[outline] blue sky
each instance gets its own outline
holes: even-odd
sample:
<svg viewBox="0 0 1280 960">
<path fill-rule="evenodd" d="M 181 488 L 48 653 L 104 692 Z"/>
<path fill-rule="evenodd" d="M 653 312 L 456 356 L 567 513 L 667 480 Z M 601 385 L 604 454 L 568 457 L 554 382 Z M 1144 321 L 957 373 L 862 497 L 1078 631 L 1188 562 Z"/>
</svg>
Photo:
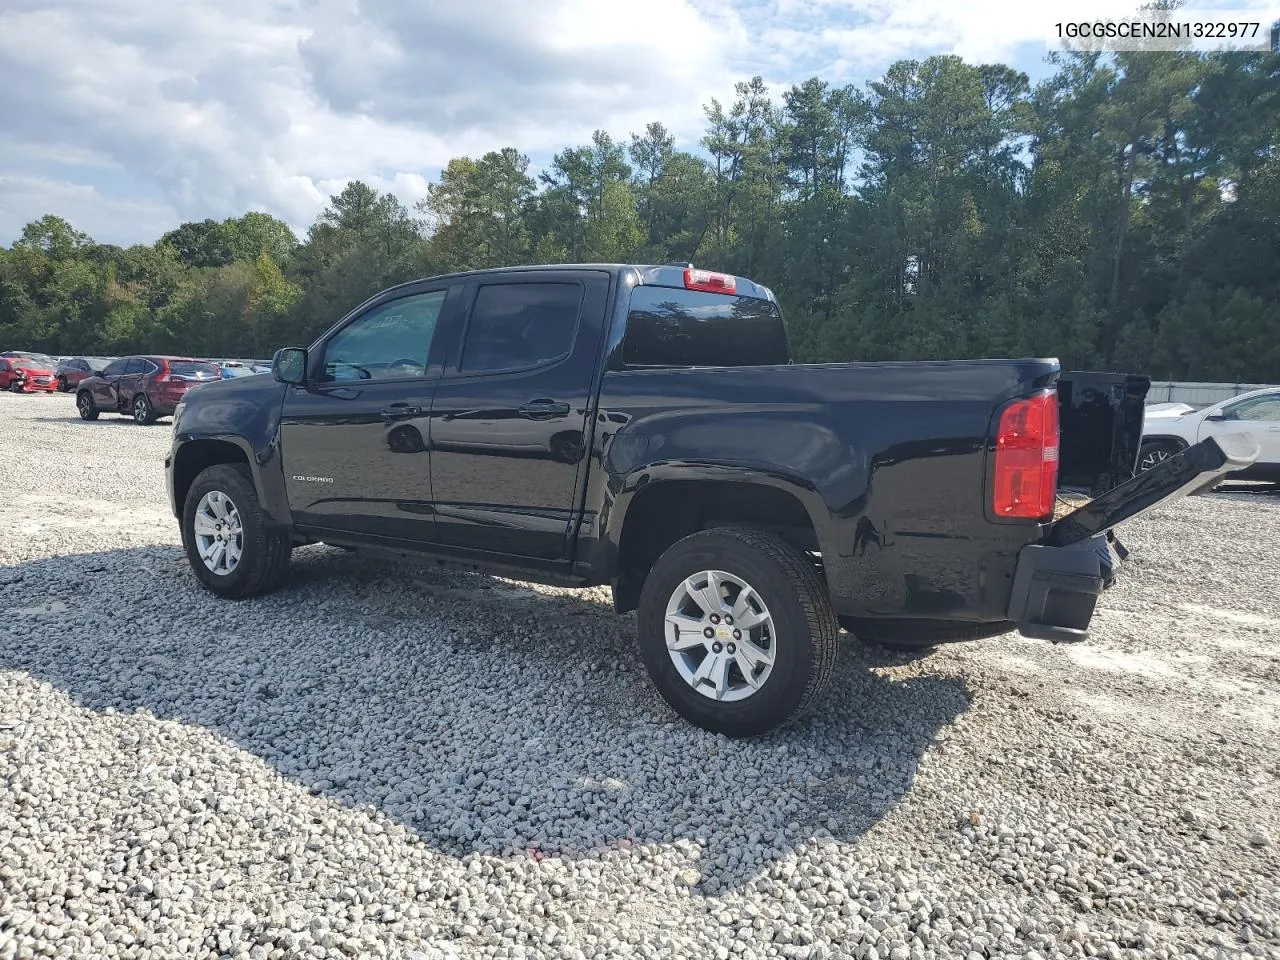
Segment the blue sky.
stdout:
<svg viewBox="0 0 1280 960">
<path fill-rule="evenodd" d="M 703 127 L 702 107 L 713 96 L 728 102 L 734 82 L 758 74 L 778 90 L 816 74 L 833 83 L 864 84 L 897 59 L 955 52 L 974 62 L 1001 61 L 1043 78 L 1046 25 L 1063 14 L 1014 0 L 692 0 L 650 0 L 635 8 L 606 0 L 178 0 L 3 0 L 0 20 L 0 244 L 12 243 L 26 222 L 46 212 L 61 215 L 103 243 L 149 242 L 182 221 L 268 210 L 303 232 L 331 195 L 357 177 L 414 204 L 448 158 L 515 145 L 540 166 L 562 147 L 585 142 L 597 127 L 622 140 L 656 118 L 672 129 L 683 147 L 694 147 Z M 1114 0 L 1073 0 L 1071 15 L 1132 13 L 1133 4 Z M 1234 0 L 1232 8 L 1276 5 Z"/>
</svg>

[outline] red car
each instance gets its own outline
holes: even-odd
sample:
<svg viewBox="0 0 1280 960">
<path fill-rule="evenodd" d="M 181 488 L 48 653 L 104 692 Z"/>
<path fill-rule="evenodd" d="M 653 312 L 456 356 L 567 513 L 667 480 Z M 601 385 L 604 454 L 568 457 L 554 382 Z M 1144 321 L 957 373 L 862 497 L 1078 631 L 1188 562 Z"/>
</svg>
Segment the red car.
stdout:
<svg viewBox="0 0 1280 960">
<path fill-rule="evenodd" d="M 29 392 L 54 392 L 57 388 L 57 383 L 52 369 L 46 364 L 31 359 L 5 357 L 0 359 L 0 389 L 9 390 L 16 393 Z"/>
<path fill-rule="evenodd" d="M 103 411 L 131 416 L 138 424 L 147 425 L 164 416 L 170 416 L 187 391 L 198 384 L 222 379 L 221 371 L 216 364 L 185 357 L 153 356 L 133 356 L 118 359 L 109 364 L 102 372 L 86 378 L 77 386 L 77 407 L 82 420 L 96 420 Z"/>
</svg>

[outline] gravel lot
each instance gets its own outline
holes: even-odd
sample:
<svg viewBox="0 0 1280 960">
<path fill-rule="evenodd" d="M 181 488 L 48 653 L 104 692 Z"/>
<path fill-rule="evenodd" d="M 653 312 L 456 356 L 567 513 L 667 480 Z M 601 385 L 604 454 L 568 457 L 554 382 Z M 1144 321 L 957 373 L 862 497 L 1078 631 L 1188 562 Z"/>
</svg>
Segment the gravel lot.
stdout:
<svg viewBox="0 0 1280 960">
<path fill-rule="evenodd" d="M 1229 493 L 1187 500 L 1126 528 L 1133 555 L 1120 585 L 1105 596 L 1091 643 L 1067 649 L 1012 637 L 942 650 L 917 662 L 849 641 L 833 693 L 814 717 L 762 741 L 732 742 L 678 723 L 653 693 L 634 649 L 633 618 L 613 618 L 605 591 L 579 593 L 373 563 L 324 547 L 296 551 L 293 581 L 277 595 L 241 603 L 216 601 L 195 586 L 165 504 L 161 461 L 170 431 L 110 417 L 82 424 L 66 395 L 0 399 L 0 960 L 17 957 L 773 957 L 919 958 L 1280 956 L 1280 495 Z"/>
</svg>

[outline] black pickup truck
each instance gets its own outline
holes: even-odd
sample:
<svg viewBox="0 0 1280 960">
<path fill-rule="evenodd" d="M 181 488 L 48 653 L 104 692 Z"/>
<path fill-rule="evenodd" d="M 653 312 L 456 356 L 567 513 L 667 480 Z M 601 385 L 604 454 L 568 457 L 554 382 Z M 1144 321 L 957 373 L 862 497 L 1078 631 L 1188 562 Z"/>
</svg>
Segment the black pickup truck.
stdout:
<svg viewBox="0 0 1280 960">
<path fill-rule="evenodd" d="M 638 610 L 638 651 L 663 698 L 688 721 L 730 735 L 755 735 L 790 720 L 815 702 L 833 675 L 841 625 L 858 637 L 907 648 L 1018 631 L 1055 641 L 1083 639 L 1100 592 L 1111 583 L 1124 552 L 1110 528 L 1160 502 L 1202 489 L 1256 456 L 1246 442 L 1206 441 L 1101 494 L 1057 521 L 1060 365 L 1048 359 L 794 365 L 776 297 L 749 279 L 680 266 L 613 265 L 508 268 L 438 277 L 390 288 L 357 307 L 309 347 L 278 350 L 272 374 L 197 386 L 176 411 L 166 470 L 170 500 L 192 568 L 203 586 L 223 597 L 250 597 L 280 584 L 294 546 L 318 541 L 387 557 L 447 563 L 535 582 L 573 586 L 611 585 L 617 611 Z"/>
</svg>

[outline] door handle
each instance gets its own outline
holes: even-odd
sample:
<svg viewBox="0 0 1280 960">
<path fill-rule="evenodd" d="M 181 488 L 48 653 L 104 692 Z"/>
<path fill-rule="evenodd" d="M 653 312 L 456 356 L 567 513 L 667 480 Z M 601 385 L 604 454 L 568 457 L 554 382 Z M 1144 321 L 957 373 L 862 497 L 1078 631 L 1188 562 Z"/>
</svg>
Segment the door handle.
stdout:
<svg viewBox="0 0 1280 960">
<path fill-rule="evenodd" d="M 422 408 L 418 406 L 410 405 L 406 403 L 395 403 L 383 408 L 380 412 L 381 417 L 385 420 L 391 420 L 404 419 L 422 415 Z"/>
<path fill-rule="evenodd" d="M 567 403 L 554 401 L 546 399 L 535 399 L 519 407 L 519 412 L 522 417 L 535 420 L 551 419 L 557 417 L 568 416 L 571 406 Z"/>
</svg>

